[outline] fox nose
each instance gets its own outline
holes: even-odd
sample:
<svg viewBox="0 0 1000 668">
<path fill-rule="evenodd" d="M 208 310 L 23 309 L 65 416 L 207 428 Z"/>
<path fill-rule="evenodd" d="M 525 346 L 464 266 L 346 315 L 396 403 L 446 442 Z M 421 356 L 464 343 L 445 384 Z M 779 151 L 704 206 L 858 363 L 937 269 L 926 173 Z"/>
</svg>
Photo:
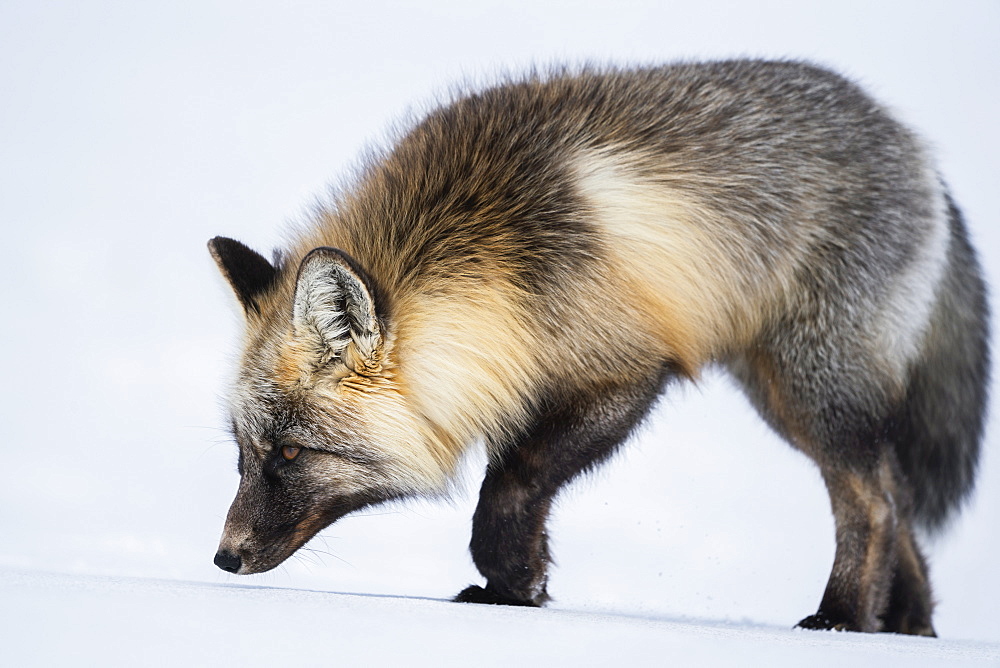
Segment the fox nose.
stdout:
<svg viewBox="0 0 1000 668">
<path fill-rule="evenodd" d="M 221 569 L 231 573 L 238 573 L 242 563 L 241 557 L 226 550 L 221 550 L 215 555 L 214 562 Z"/>
</svg>

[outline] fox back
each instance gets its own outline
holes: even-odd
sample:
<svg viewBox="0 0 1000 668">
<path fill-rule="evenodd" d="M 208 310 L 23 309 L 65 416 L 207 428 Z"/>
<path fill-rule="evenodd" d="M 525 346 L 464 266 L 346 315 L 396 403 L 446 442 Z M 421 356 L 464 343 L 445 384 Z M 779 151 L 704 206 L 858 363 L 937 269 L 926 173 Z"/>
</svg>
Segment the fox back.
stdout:
<svg viewBox="0 0 1000 668">
<path fill-rule="evenodd" d="M 215 238 L 209 248 L 243 305 L 248 331 L 229 410 L 240 451 L 241 482 L 215 563 L 232 572 L 251 573 L 273 568 L 323 528 L 348 512 L 393 498 L 443 493 L 465 449 L 482 439 L 492 458 L 473 523 L 472 553 L 488 584 L 464 589 L 457 600 L 531 605 L 545 602 L 548 553 L 544 525 L 551 499 L 565 483 L 602 461 L 626 439 L 670 380 L 696 377 L 707 364 L 726 367 L 774 430 L 817 462 L 830 493 L 839 536 L 834 570 L 817 614 L 800 622 L 808 627 L 933 633 L 927 569 L 911 531 L 911 521 L 938 528 L 971 489 L 979 453 L 989 363 L 985 288 L 961 218 L 920 140 L 855 85 L 823 69 L 792 62 L 732 61 L 642 69 L 562 71 L 515 80 L 463 96 L 429 114 L 363 169 L 273 263 L 235 240 Z"/>
</svg>

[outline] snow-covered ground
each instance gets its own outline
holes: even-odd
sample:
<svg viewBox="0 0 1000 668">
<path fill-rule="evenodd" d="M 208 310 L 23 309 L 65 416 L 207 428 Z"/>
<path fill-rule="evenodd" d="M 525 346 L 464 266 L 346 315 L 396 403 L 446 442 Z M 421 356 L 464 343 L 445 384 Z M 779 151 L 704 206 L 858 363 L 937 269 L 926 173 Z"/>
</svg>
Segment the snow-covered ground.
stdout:
<svg viewBox="0 0 1000 668">
<path fill-rule="evenodd" d="M 5 639 L 3 656 L 6 665 L 115 665 L 174 666 L 197 665 L 267 666 L 299 664 L 377 666 L 409 665 L 462 666 L 559 665 L 563 666 L 720 665 L 819 666 L 985 666 L 1000 663 L 1000 648 L 994 643 L 884 635 L 817 633 L 759 624 L 615 615 L 603 613 L 452 604 L 441 600 L 252 586 L 220 585 L 164 580 L 0 572 L 5 603 L 18 611 L 3 621 Z"/>
<path fill-rule="evenodd" d="M 833 558 L 833 528 L 825 492 L 812 465 L 772 435 L 723 376 L 710 373 L 698 385 L 673 390 L 645 429 L 617 459 L 561 496 L 550 530 L 555 557 L 549 610 L 495 610 L 440 602 L 478 578 L 465 549 L 483 458 L 473 452 L 454 500 L 402 503 L 344 519 L 275 572 L 243 579 L 220 572 L 211 561 L 238 476 L 220 405 L 238 339 L 241 317 L 205 249 L 206 239 L 224 233 L 264 250 L 281 244 L 284 230 L 398 120 L 419 112 L 458 81 L 486 81 L 497 72 L 552 62 L 646 62 L 741 55 L 802 57 L 828 64 L 861 81 L 929 139 L 968 222 L 991 284 L 1000 286 L 1000 40 L 1000 6 L 993 0 L 953 2 L 685 2 L 639 1 L 542 3 L 535 0 L 331 3 L 188 0 L 154 3 L 7 0 L 0 4 L 0 214 L 6 253 L 0 304 L 0 407 L 0 664 L 49 664 L 214 663 L 234 659 L 363 663 L 372 657 L 435 665 L 479 652 L 494 660 L 562 655 L 567 663 L 662 663 L 673 658 L 738 664 L 743 657 L 774 657 L 773 664 L 905 661 L 999 663 L 1000 441 L 995 396 L 976 496 L 946 534 L 928 543 L 940 640 L 793 632 L 788 627 L 816 609 Z"/>
</svg>

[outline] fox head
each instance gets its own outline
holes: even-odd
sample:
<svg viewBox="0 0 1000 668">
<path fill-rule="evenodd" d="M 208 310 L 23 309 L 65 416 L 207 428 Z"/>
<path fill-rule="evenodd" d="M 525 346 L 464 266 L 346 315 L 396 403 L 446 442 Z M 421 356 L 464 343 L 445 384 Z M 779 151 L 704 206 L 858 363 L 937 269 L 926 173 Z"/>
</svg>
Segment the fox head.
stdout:
<svg viewBox="0 0 1000 668">
<path fill-rule="evenodd" d="M 286 261 L 273 264 L 240 242 L 220 237 L 209 241 L 209 250 L 242 305 L 247 328 L 241 364 L 229 404 L 232 431 L 239 448 L 240 484 L 226 521 L 215 563 L 224 570 L 245 575 L 273 569 L 322 529 L 349 512 L 393 498 L 440 491 L 447 468 L 431 454 L 427 424 L 409 405 L 395 360 L 389 304 L 362 267 L 342 250 L 324 247 L 312 249 L 294 266 Z"/>
</svg>

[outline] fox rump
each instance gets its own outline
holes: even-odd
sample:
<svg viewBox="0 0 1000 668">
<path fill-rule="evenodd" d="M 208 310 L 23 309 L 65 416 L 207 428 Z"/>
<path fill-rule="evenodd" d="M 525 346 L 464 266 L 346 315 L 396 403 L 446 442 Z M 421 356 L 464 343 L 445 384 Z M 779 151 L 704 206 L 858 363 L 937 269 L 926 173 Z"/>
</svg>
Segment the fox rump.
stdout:
<svg viewBox="0 0 1000 668">
<path fill-rule="evenodd" d="M 938 530 L 972 490 L 980 448 L 989 370 L 987 293 L 962 219 L 920 139 L 852 83 L 826 70 L 803 63 L 742 60 L 633 69 L 589 69 L 533 74 L 459 97 L 433 111 L 359 171 L 272 262 L 232 238 L 215 237 L 208 247 L 245 311 L 247 336 L 229 405 L 241 477 L 215 561 L 224 570 L 244 574 L 271 570 L 322 529 L 349 512 L 391 499 L 443 493 L 466 448 L 482 440 L 491 456 L 472 524 L 471 553 L 486 585 L 466 587 L 457 601 L 538 606 L 548 601 L 546 516 L 559 489 L 615 452 L 671 381 L 693 378 L 709 364 L 727 368 L 772 429 L 815 461 L 829 490 L 837 537 L 834 567 L 816 613 L 800 621 L 801 627 L 933 634 L 931 589 L 914 529 Z"/>
</svg>

